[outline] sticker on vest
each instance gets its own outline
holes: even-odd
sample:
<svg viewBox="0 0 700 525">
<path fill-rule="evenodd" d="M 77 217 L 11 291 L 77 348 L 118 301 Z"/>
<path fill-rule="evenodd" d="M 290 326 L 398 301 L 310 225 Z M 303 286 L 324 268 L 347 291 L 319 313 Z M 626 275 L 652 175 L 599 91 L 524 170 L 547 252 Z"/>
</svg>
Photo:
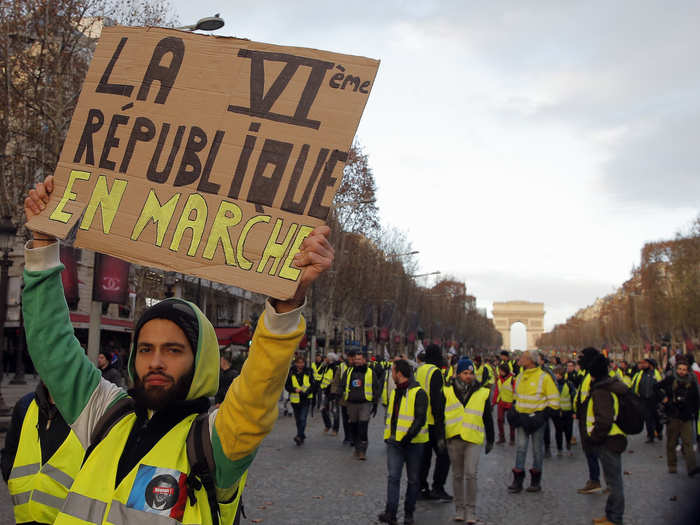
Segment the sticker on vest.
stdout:
<svg viewBox="0 0 700 525">
<path fill-rule="evenodd" d="M 361 379 L 353 379 L 351 382 L 351 386 L 354 388 L 358 388 L 362 387 L 363 383 Z"/>
<path fill-rule="evenodd" d="M 176 470 L 146 465 L 141 464 L 138 470 L 127 503 L 128 507 L 169 517 L 181 521 L 183 516 L 187 498 L 186 475 Z"/>
</svg>

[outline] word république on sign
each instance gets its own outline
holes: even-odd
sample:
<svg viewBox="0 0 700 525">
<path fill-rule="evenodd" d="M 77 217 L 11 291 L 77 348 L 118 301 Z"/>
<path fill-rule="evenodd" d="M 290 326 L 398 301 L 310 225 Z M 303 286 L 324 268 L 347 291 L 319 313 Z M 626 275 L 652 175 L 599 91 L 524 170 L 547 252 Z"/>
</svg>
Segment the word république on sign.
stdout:
<svg viewBox="0 0 700 525">
<path fill-rule="evenodd" d="M 47 209 L 28 223 L 28 228 L 65 238 L 77 223 L 76 245 L 144 265 L 186 273 L 284 299 L 294 294 L 301 271 L 291 263 L 304 238 L 327 218 L 333 198 L 341 182 L 345 161 L 380 64 L 377 60 L 310 49 L 274 45 L 233 38 L 199 35 L 161 28 L 105 27 L 92 60 L 55 173 L 55 189 Z"/>
</svg>

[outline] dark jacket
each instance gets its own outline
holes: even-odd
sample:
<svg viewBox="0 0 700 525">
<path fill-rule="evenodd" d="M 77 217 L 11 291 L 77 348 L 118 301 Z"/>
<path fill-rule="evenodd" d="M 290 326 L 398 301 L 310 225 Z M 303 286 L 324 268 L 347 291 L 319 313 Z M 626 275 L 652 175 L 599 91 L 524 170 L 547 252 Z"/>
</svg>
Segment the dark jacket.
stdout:
<svg viewBox="0 0 700 525">
<path fill-rule="evenodd" d="M 673 375 L 665 377 L 663 381 L 658 384 L 658 392 L 661 399 L 667 398 L 668 400 L 664 405 L 666 413 L 669 418 L 678 419 L 685 421 L 693 420 L 697 416 L 699 399 L 698 388 L 697 383 L 689 376 L 687 381 L 680 381 Z"/>
<path fill-rule="evenodd" d="M 70 428 L 61 415 L 54 404 L 50 403 L 48 393 L 43 383 L 39 383 L 34 393 L 29 393 L 19 400 L 14 406 L 10 423 L 5 439 L 5 446 L 0 453 L 0 462 L 3 479 L 7 482 L 20 443 L 22 427 L 27 410 L 32 400 L 36 400 L 39 410 L 37 427 L 41 449 L 42 464 L 51 458 L 68 436 Z"/>
<path fill-rule="evenodd" d="M 304 395 L 300 395 L 300 403 L 304 403 L 308 402 L 308 394 L 316 391 L 317 387 L 317 383 L 314 378 L 313 372 L 311 368 L 305 367 L 301 372 L 297 372 L 296 367 L 292 366 L 288 375 L 285 385 L 285 390 L 291 394 L 295 392 L 295 388 L 292 384 L 292 377 L 296 375 L 297 381 L 300 385 L 303 385 L 305 375 L 309 376 L 309 382 L 311 386 L 310 390 Z"/>
<path fill-rule="evenodd" d="M 444 429 L 444 420 L 445 398 L 443 390 L 443 377 L 438 368 L 438 371 L 432 374 L 431 380 L 429 385 L 430 393 L 430 409 L 433 415 L 435 421 L 434 426 L 440 429 Z"/>
<path fill-rule="evenodd" d="M 406 434 L 402 439 L 400 445 L 409 444 L 418 433 L 425 423 L 427 418 L 428 402 L 428 397 L 424 390 L 420 389 L 416 394 L 414 409 L 414 419 Z M 420 385 L 412 377 L 406 389 L 397 387 L 394 391 L 395 395 L 393 410 L 390 422 L 390 438 L 384 441 L 391 443 L 396 443 L 395 436 L 399 409 L 401 401 L 406 394 L 408 390 Z"/>
<path fill-rule="evenodd" d="M 123 381 L 122 375 L 117 367 L 110 362 L 104 369 L 100 369 L 102 377 L 116 385 L 122 387 L 124 386 Z"/>
<path fill-rule="evenodd" d="M 364 365 L 360 367 L 353 367 L 348 369 L 343 376 L 341 388 L 344 396 L 347 383 L 348 374 L 352 374 L 350 378 L 350 388 L 348 394 L 347 402 L 352 403 L 362 403 L 367 402 L 364 392 L 364 382 L 366 373 L 368 366 Z M 372 403 L 376 405 L 379 401 L 382 386 L 378 379 L 378 375 L 372 369 L 372 382 L 373 398 Z"/>
<path fill-rule="evenodd" d="M 229 369 L 220 371 L 219 386 L 218 390 L 215 396 L 215 403 L 218 404 L 222 403 L 228 390 L 230 387 L 233 381 L 239 374 L 238 370 L 231 367 Z"/>
<path fill-rule="evenodd" d="M 622 453 L 627 447 L 627 438 L 623 435 L 608 436 L 615 419 L 612 393 L 620 396 L 628 391 L 628 387 L 616 377 L 612 378 L 608 376 L 602 379 L 593 381 L 591 385 L 591 394 L 583 404 L 585 408 L 579 420 L 580 434 L 583 438 L 583 446 L 586 451 L 596 447 L 604 446 L 613 452 Z M 593 411 L 595 422 L 590 435 L 588 435 L 586 427 L 587 412 L 589 403 L 593 403 Z"/>
</svg>

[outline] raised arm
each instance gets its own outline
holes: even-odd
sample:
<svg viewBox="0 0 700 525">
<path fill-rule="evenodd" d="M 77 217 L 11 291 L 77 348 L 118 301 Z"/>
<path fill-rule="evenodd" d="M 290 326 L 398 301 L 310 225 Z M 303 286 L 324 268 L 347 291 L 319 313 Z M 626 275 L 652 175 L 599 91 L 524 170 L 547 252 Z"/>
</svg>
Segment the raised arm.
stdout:
<svg viewBox="0 0 700 525">
<path fill-rule="evenodd" d="M 109 405 L 126 394 L 123 390 L 101 378 L 101 373 L 88 358 L 75 336 L 64 294 L 61 278 L 62 265 L 59 256 L 59 245 L 57 240 L 44 234 L 33 234 L 34 238 L 25 248 L 24 290 L 22 296 L 22 306 L 28 350 L 37 371 L 47 387 L 64 419 L 70 424 L 84 447 L 88 447 L 90 433 L 99 418 Z M 25 212 L 28 219 L 40 213 L 48 202 L 48 197 L 53 190 L 53 177 L 47 177 L 44 183 L 37 184 L 25 201 Z"/>
<path fill-rule="evenodd" d="M 318 227 L 302 244 L 300 253 L 295 260 L 295 264 L 303 269 L 300 286 L 294 297 L 287 301 L 268 300 L 263 314 L 258 322 L 248 357 L 239 376 L 234 380 L 219 409 L 212 414 L 211 437 L 214 460 L 216 464 L 216 485 L 222 491 L 221 498 L 233 488 L 252 461 L 261 442 L 273 427 L 278 415 L 277 402 L 288 376 L 291 358 L 305 332 L 305 323 L 300 314 L 309 284 L 331 265 L 333 258 L 333 249 L 328 242 L 329 227 Z"/>
</svg>

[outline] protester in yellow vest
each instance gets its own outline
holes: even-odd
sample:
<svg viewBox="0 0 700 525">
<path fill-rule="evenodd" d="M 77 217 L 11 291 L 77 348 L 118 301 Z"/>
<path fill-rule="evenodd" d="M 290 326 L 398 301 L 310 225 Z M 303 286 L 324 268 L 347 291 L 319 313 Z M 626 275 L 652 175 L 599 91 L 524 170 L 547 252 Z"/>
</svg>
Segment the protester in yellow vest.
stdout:
<svg viewBox="0 0 700 525">
<path fill-rule="evenodd" d="M 662 429 L 657 412 L 658 399 L 657 384 L 662 381 L 662 376 L 656 368 L 656 362 L 651 358 L 644 358 L 638 362 L 639 370 L 633 378 L 631 388 L 640 398 L 644 407 L 645 414 L 645 424 L 647 432 L 647 438 L 646 443 L 653 443 L 655 436 L 659 441 L 663 441 Z"/>
<path fill-rule="evenodd" d="M 538 350 L 529 350 L 522 353 L 519 360 L 520 372 L 516 379 L 515 396 L 515 413 L 518 426 L 516 434 L 516 462 L 513 470 L 514 478 L 513 482 L 508 488 L 510 493 L 517 493 L 522 491 L 525 475 L 524 471 L 529 443 L 533 442 L 533 466 L 530 470 L 531 482 L 527 492 L 537 492 L 541 490 L 542 469 L 544 453 L 544 426 L 547 420 L 546 416 L 559 408 L 559 393 L 551 376 L 536 365 L 539 355 Z"/>
<path fill-rule="evenodd" d="M 53 523 L 80 468 L 85 452 L 77 438 L 56 408 L 44 384 L 40 382 L 35 391 L 21 398 L 15 405 L 5 440 L 5 446 L 0 452 L 3 479 L 7 482 L 14 509 L 15 523 Z"/>
<path fill-rule="evenodd" d="M 353 456 L 358 459 L 365 460 L 368 446 L 368 427 L 370 417 L 376 416 L 377 408 L 381 393 L 381 385 L 378 377 L 372 368 L 367 365 L 366 355 L 358 351 L 354 357 L 353 367 L 347 370 L 343 379 L 345 404 L 348 416 L 349 426 L 354 448 Z"/>
<path fill-rule="evenodd" d="M 625 386 L 631 387 L 633 378 L 633 371 L 629 364 L 626 360 L 620 361 L 619 369 L 621 372 L 621 376 L 622 381 L 627 385 Z"/>
<path fill-rule="evenodd" d="M 390 370 L 395 387 L 391 393 L 388 405 L 385 424 L 384 439 L 387 445 L 387 458 L 388 472 L 387 499 L 385 509 L 378 517 L 380 522 L 392 525 L 398 525 L 397 516 L 400 493 L 400 485 L 403 465 L 406 465 L 407 485 L 404 503 L 404 525 L 410 525 L 414 523 L 413 515 L 419 490 L 419 474 L 424 445 L 428 442 L 428 429 L 427 422 L 428 400 L 427 394 L 414 379 L 411 366 L 406 360 L 397 359 Z"/>
<path fill-rule="evenodd" d="M 506 363 L 502 363 L 499 367 L 499 375 L 493 395 L 494 403 L 498 408 L 497 415 L 499 438 L 496 444 L 503 444 L 506 442 L 505 437 L 505 420 L 507 411 L 512 407 L 514 399 L 515 378 Z M 510 446 L 515 445 L 515 427 L 509 423 L 510 435 Z"/>
<path fill-rule="evenodd" d="M 588 371 L 591 377 L 590 394 L 585 402 L 585 419 L 579 422 L 584 449 L 593 449 L 600 459 L 609 493 L 605 507 L 605 517 L 592 520 L 599 525 L 622 525 L 625 505 L 621 457 L 628 443 L 624 433 L 615 422 L 619 413 L 620 397 L 627 391 L 627 387 L 616 377 L 609 377 L 608 360 L 600 353 L 593 358 L 588 366 Z"/>
<path fill-rule="evenodd" d="M 324 423 L 324 433 L 329 436 L 333 437 L 337 435 L 339 428 L 339 408 L 337 390 L 333 385 L 337 374 L 339 374 L 339 369 L 338 356 L 333 352 L 329 352 L 325 359 L 325 363 L 322 370 L 320 389 L 322 397 L 321 413 Z"/>
<path fill-rule="evenodd" d="M 480 385 L 476 379 L 472 360 L 462 357 L 457 364 L 455 377 L 452 385 L 445 387 L 446 406 L 445 411 L 445 426 L 453 477 L 454 497 L 456 512 L 454 521 L 465 521 L 471 524 L 476 523 L 477 475 L 479 458 L 481 453 L 481 445 L 485 443 L 485 453 L 487 454 L 492 450 L 494 442 L 494 432 L 489 389 Z"/>
<path fill-rule="evenodd" d="M 309 409 L 314 397 L 314 393 L 317 388 L 317 383 L 314 378 L 316 374 L 310 369 L 306 367 L 305 359 L 300 355 L 295 359 L 294 364 L 288 375 L 285 385 L 286 392 L 289 392 L 289 398 L 292 405 L 297 431 L 293 439 L 297 446 L 302 445 L 306 438 L 305 431 Z"/>
<path fill-rule="evenodd" d="M 109 523 L 119 525 L 170 519 L 189 524 L 232 523 L 238 507 L 243 480 L 260 444 L 277 420 L 277 405 L 291 358 L 305 332 L 305 325 L 300 313 L 310 284 L 331 266 L 334 251 L 328 242 L 329 228 L 321 225 L 304 240 L 294 264 L 302 269 L 297 292 L 288 301 L 269 299 L 258 322 L 247 360 L 219 408 L 209 412 L 209 396 L 216 394 L 218 383 L 219 348 L 214 328 L 195 304 L 176 298 L 166 299 L 147 309 L 136 324 L 128 371 L 135 385 L 132 398 L 124 390 L 101 378 L 99 370 L 89 361 L 75 335 L 62 289 L 58 241 L 37 233 L 25 251 L 23 308 L 28 350 L 37 369 L 62 414 L 82 444 L 91 451 L 73 483 L 55 524 Z M 191 428 L 202 431 L 198 440 L 214 468 L 207 468 L 210 478 L 192 469 L 185 444 Z M 35 188 L 25 202 L 25 213 L 29 220 L 45 208 L 54 185 L 52 176 Z M 103 419 L 116 421 L 110 428 L 96 426 Z"/>
<path fill-rule="evenodd" d="M 417 354 L 418 367 L 416 371 L 416 380 L 427 393 L 429 401 L 428 417 L 429 441 L 425 448 L 420 475 L 421 492 L 420 499 L 438 499 L 444 501 L 451 501 L 453 497 L 445 491 L 444 487 L 449 471 L 450 463 L 444 433 L 444 410 L 445 402 L 443 388 L 443 379 L 439 370 L 443 361 L 441 348 L 437 345 L 431 344 Z M 428 477 L 431 466 L 433 452 L 435 456 L 435 466 L 433 470 L 432 490 L 429 490 Z"/>
<path fill-rule="evenodd" d="M 564 440 L 569 457 L 573 455 L 571 451 L 571 442 L 573 430 L 573 399 L 575 392 L 573 384 L 565 379 L 566 368 L 561 365 L 557 365 L 554 370 L 555 382 L 560 395 L 560 408 L 552 418 L 555 429 L 555 441 L 557 449 L 557 456 L 561 456 L 563 448 L 562 438 Z"/>
<path fill-rule="evenodd" d="M 494 383 L 495 379 L 492 375 L 490 367 L 486 364 L 482 362 L 482 356 L 477 354 L 474 358 L 475 373 L 477 381 L 482 385 L 489 387 Z"/>
</svg>

